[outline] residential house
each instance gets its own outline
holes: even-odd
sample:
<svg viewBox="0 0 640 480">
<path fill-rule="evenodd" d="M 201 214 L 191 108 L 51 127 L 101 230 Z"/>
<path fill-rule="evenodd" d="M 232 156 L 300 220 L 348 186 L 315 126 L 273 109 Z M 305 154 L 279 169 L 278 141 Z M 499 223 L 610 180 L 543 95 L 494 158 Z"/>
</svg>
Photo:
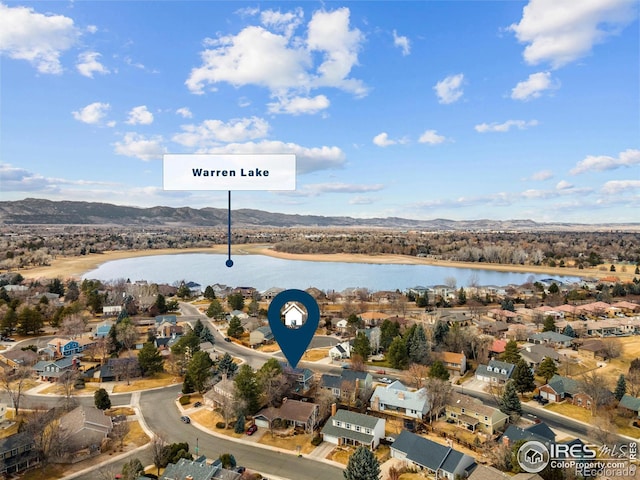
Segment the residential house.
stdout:
<svg viewBox="0 0 640 480">
<path fill-rule="evenodd" d="M 97 372 L 97 375 L 101 381 L 105 382 L 110 381 L 119 381 L 126 378 L 135 378 L 141 376 L 141 369 L 137 357 L 131 356 L 133 357 L 109 358 L 106 365 L 102 365 Z"/>
<path fill-rule="evenodd" d="M 164 338 L 182 336 L 184 332 L 183 326 L 167 320 L 163 320 L 160 324 L 156 324 L 155 331 L 155 336 L 158 338 Z"/>
<path fill-rule="evenodd" d="M 282 313 L 284 317 L 284 322 L 287 327 L 292 328 L 298 328 L 303 325 L 306 319 L 306 313 L 296 302 L 292 302 L 287 305 Z"/>
<path fill-rule="evenodd" d="M 220 406 L 228 399 L 234 398 L 236 394 L 235 384 L 233 380 L 224 375 L 223 378 L 218 382 L 208 391 L 203 395 L 204 404 L 213 408 L 216 408 Z"/>
<path fill-rule="evenodd" d="M 103 306 L 103 316 L 116 316 L 116 317 L 121 313 L 122 309 L 122 305 L 115 305 L 111 306 Z"/>
<path fill-rule="evenodd" d="M 395 416 L 423 419 L 431 409 L 427 391 L 424 387 L 416 391 L 411 391 L 399 381 L 397 381 L 385 386 L 378 386 L 375 390 L 370 400 L 371 410 Z"/>
<path fill-rule="evenodd" d="M 182 458 L 175 464 L 169 463 L 159 480 L 240 480 L 243 474 L 223 468 L 219 459 L 211 464 L 207 463 L 205 456 L 195 460 L 190 460 Z"/>
<path fill-rule="evenodd" d="M 333 321 L 332 320 L 332 324 L 334 324 L 334 329 L 339 333 L 343 335 L 348 333 L 349 329 L 349 325 L 347 320 L 345 319 L 336 319 L 335 325 Z"/>
<path fill-rule="evenodd" d="M 110 321 L 106 321 L 96 327 L 95 332 L 93 336 L 98 339 L 101 338 L 108 336 L 114 323 Z"/>
<path fill-rule="evenodd" d="M 573 395 L 579 392 L 579 386 L 576 380 L 556 374 L 550 379 L 548 383 L 539 388 L 539 394 L 544 398 L 550 401 L 559 402 L 567 398 L 572 398 Z"/>
<path fill-rule="evenodd" d="M 544 344 L 542 343 L 551 344 L 560 347 L 570 347 L 575 339 L 569 336 L 555 332 L 547 331 L 548 332 L 535 333 L 529 336 L 528 341 L 538 344 Z"/>
<path fill-rule="evenodd" d="M 445 478 L 449 480 L 467 477 L 476 464 L 472 457 L 450 447 L 435 442 L 405 430 L 404 429 L 391 446 L 391 457 L 408 461 L 425 470 L 439 479 Z"/>
<path fill-rule="evenodd" d="M 519 351 L 521 358 L 525 360 L 530 368 L 536 369 L 545 358 L 551 358 L 557 363 L 560 359 L 560 355 L 553 349 L 541 344 L 534 344 L 530 345 L 527 345 Z"/>
<path fill-rule="evenodd" d="M 112 430 L 113 426 L 111 417 L 106 415 L 103 411 L 96 408 L 81 405 L 77 407 L 61 417 L 59 421 L 59 428 L 65 432 L 66 438 L 65 442 L 70 448 L 70 452 L 77 452 L 78 450 L 87 449 L 94 451 L 98 450 L 102 442 Z"/>
<path fill-rule="evenodd" d="M 510 379 L 515 368 L 513 364 L 496 360 L 490 360 L 488 365 L 479 365 L 476 370 L 475 377 L 476 379 L 487 383 L 503 385 Z"/>
<path fill-rule="evenodd" d="M 192 296 L 200 296 L 202 293 L 202 285 L 198 283 L 193 281 L 190 281 L 185 284 L 188 289 L 189 289 L 191 297 Z"/>
<path fill-rule="evenodd" d="M 338 410 L 329 419 L 321 431 L 324 441 L 337 445 L 349 445 L 358 446 L 363 445 L 372 450 L 378 447 L 380 440 L 385 434 L 385 419 L 375 417 L 359 413 L 346 410 Z"/>
<path fill-rule="evenodd" d="M 232 294 L 240 294 L 246 300 L 255 298 L 259 296 L 259 295 L 256 289 L 252 287 L 235 287 L 237 288 L 233 289 Z"/>
<path fill-rule="evenodd" d="M 249 342 L 252 347 L 259 345 L 272 343 L 274 340 L 274 336 L 269 326 L 261 326 L 250 332 L 249 338 Z"/>
<path fill-rule="evenodd" d="M 167 322 L 172 325 L 177 325 L 177 316 L 175 315 L 170 314 L 166 315 L 159 315 L 154 318 L 156 328 L 157 327 L 161 325 L 166 322 Z"/>
<path fill-rule="evenodd" d="M 218 298 L 224 298 L 229 295 L 232 291 L 232 288 L 226 285 L 225 285 L 217 283 L 210 286 L 212 287 L 212 288 L 217 299 Z"/>
<path fill-rule="evenodd" d="M 22 432 L 0 439 L 0 474 L 6 477 L 9 475 L 18 474 L 36 465 L 40 462 L 39 454 L 35 448 L 35 443 L 33 435 L 29 432 Z"/>
<path fill-rule="evenodd" d="M 493 467 L 485 465 L 477 465 L 468 477 L 467 480 L 544 480 L 538 474 L 522 472 L 515 475 L 511 475 L 503 472 Z"/>
<path fill-rule="evenodd" d="M 38 356 L 34 351 L 30 349 L 24 350 L 17 348 L 16 349 L 0 351 L 0 362 L 4 363 L 8 366 L 14 369 L 23 366 L 33 366 L 37 362 Z"/>
<path fill-rule="evenodd" d="M 284 291 L 285 289 L 277 287 L 272 287 L 262 292 L 261 297 L 262 299 L 270 302 L 274 298 L 280 293 Z"/>
<path fill-rule="evenodd" d="M 64 357 L 57 360 L 51 361 L 43 360 L 36 363 L 33 367 L 33 369 L 42 381 L 54 381 L 66 372 L 76 370 L 79 368 L 80 364 L 78 358 Z"/>
<path fill-rule="evenodd" d="M 228 323 L 232 318 L 236 317 L 241 320 L 245 320 L 250 317 L 249 316 L 248 314 L 240 310 L 233 310 L 225 315 L 225 318 Z"/>
<path fill-rule="evenodd" d="M 279 419 L 288 425 L 303 428 L 306 433 L 312 433 L 315 429 L 319 421 L 319 405 L 311 402 L 305 402 L 284 398 L 282 405 L 278 408 L 272 407 L 268 407 L 261 410 L 254 416 L 255 423 L 260 427 L 271 428 L 274 420 Z"/>
<path fill-rule="evenodd" d="M 631 412 L 637 417 L 640 417 L 640 398 L 631 395 L 625 394 L 621 399 L 618 405 L 618 408 Z"/>
<path fill-rule="evenodd" d="M 372 376 L 367 372 L 361 372 L 345 369 L 343 369 L 340 375 L 323 374 L 320 381 L 320 387 L 324 389 L 330 390 L 333 395 L 346 403 L 355 403 L 356 399 L 365 397 L 371 392 L 372 384 Z"/>
<path fill-rule="evenodd" d="M 77 340 L 73 340 L 61 338 L 53 338 L 47 342 L 47 347 L 51 349 L 55 352 L 56 356 L 63 356 L 65 357 L 77 354 L 81 352 L 81 348 Z"/>
<path fill-rule="evenodd" d="M 374 327 L 380 325 L 385 319 L 389 318 L 389 315 L 381 312 L 369 311 L 363 313 L 359 315 L 360 319 L 363 321 L 364 325 L 370 327 Z"/>
<path fill-rule="evenodd" d="M 499 355 L 505 352 L 506 344 L 507 344 L 507 340 L 503 339 L 497 339 L 492 342 L 492 344 L 489 349 L 489 354 L 492 355 Z"/>
<path fill-rule="evenodd" d="M 583 358 L 601 360 L 608 360 L 608 352 L 609 350 L 603 341 L 599 339 L 593 339 L 591 340 L 587 340 L 578 347 L 578 355 Z"/>
<path fill-rule="evenodd" d="M 489 317 L 502 322 L 510 323 L 521 321 L 521 316 L 517 313 L 509 310 L 499 309 L 490 309 L 487 314 Z"/>
<path fill-rule="evenodd" d="M 503 430 L 509 419 L 509 416 L 503 413 L 498 409 L 486 405 L 480 400 L 457 392 L 453 392 L 449 401 L 445 408 L 445 415 L 447 419 L 451 419 L 455 421 L 457 425 L 473 432 L 482 432 L 491 435 Z"/>
<path fill-rule="evenodd" d="M 627 315 L 631 315 L 636 314 L 640 312 L 640 305 L 638 304 L 626 301 L 623 301 L 612 304 L 612 308 L 613 307 L 619 308 L 621 312 Z"/>
<path fill-rule="evenodd" d="M 451 372 L 455 374 L 464 375 L 467 369 L 467 361 L 466 356 L 464 352 L 459 353 L 451 352 L 436 352 L 434 355 L 436 359 L 441 361 L 445 367 Z"/>
<path fill-rule="evenodd" d="M 528 441 L 538 441 L 548 446 L 555 441 L 555 433 L 543 422 L 541 422 L 524 428 L 513 425 L 511 425 L 507 428 L 502 437 L 502 442 L 510 447 L 521 440 Z"/>
<path fill-rule="evenodd" d="M 351 344 L 349 341 L 345 341 L 330 348 L 329 352 L 329 356 L 332 360 L 336 361 L 337 360 L 341 360 L 350 358 L 351 350 Z"/>
<path fill-rule="evenodd" d="M 314 375 L 312 371 L 306 368 L 292 368 L 287 362 L 279 362 L 281 366 L 283 373 L 290 379 L 294 386 L 295 391 L 298 393 L 305 392 L 311 387 Z"/>
</svg>

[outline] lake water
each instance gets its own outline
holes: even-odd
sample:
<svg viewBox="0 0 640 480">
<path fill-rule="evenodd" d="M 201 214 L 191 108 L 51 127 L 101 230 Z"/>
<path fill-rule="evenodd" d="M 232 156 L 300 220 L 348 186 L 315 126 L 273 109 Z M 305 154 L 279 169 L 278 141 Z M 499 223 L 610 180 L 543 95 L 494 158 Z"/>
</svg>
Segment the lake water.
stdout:
<svg viewBox="0 0 640 480">
<path fill-rule="evenodd" d="M 118 279 L 145 280 L 151 283 L 173 284 L 182 281 L 194 281 L 204 286 L 219 283 L 233 287 L 248 286 L 263 291 L 271 287 L 306 289 L 310 287 L 315 287 L 325 291 L 330 290 L 340 291 L 350 287 L 367 288 L 374 291 L 404 289 L 419 285 L 423 286 L 444 285 L 447 278 L 455 277 L 458 287 L 467 287 L 472 279 L 477 280 L 477 285 L 490 285 L 505 286 L 511 284 L 524 284 L 532 274 L 536 280 L 550 278 L 550 274 L 500 272 L 488 270 L 420 265 L 343 263 L 337 262 L 316 262 L 279 259 L 260 255 L 233 255 L 234 266 L 230 268 L 225 265 L 227 255 L 192 253 L 182 254 L 138 257 L 107 262 L 96 269 L 86 273 L 83 277 L 105 281 Z M 566 282 L 578 281 L 578 277 L 566 277 L 553 277 Z"/>
</svg>

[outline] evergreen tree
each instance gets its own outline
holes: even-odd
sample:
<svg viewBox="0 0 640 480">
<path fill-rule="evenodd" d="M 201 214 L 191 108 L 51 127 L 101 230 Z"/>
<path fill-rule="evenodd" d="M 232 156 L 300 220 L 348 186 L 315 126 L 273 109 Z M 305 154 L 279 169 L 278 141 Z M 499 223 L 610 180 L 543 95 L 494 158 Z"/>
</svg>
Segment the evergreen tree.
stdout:
<svg viewBox="0 0 640 480">
<path fill-rule="evenodd" d="M 551 316 L 547 316 L 544 321 L 542 331 L 545 332 L 554 332 L 556 328 L 555 323 L 555 319 Z"/>
<path fill-rule="evenodd" d="M 138 353 L 138 360 L 143 376 L 162 372 L 164 359 L 156 347 L 153 342 L 146 342 Z"/>
<path fill-rule="evenodd" d="M 224 316 L 224 310 L 219 300 L 214 298 L 207 309 L 206 313 L 207 317 L 211 318 L 220 319 Z"/>
<path fill-rule="evenodd" d="M 515 306 L 513 300 L 509 299 L 506 299 L 501 302 L 501 306 L 502 310 L 506 310 L 508 311 L 515 312 Z"/>
<path fill-rule="evenodd" d="M 222 375 L 226 374 L 228 378 L 232 378 L 238 370 L 238 365 L 234 362 L 232 357 L 229 353 L 225 353 L 223 357 L 218 361 L 217 368 L 218 373 Z M 267 363 L 272 360 L 271 358 Z"/>
<path fill-rule="evenodd" d="M 197 351 L 193 355 L 187 366 L 187 374 L 190 378 L 194 387 L 198 392 L 203 393 L 206 389 L 208 381 L 211 376 L 211 369 L 213 362 L 208 353 L 201 351 Z"/>
<path fill-rule="evenodd" d="M 260 399 L 262 392 L 256 374 L 251 367 L 251 366 L 245 363 L 240 368 L 234 379 L 234 382 L 238 393 L 238 397 L 244 399 L 246 403 L 246 413 L 253 414 L 260 408 Z"/>
<path fill-rule="evenodd" d="M 235 458 L 232 454 L 228 453 L 224 453 L 219 456 L 219 459 L 223 468 L 227 469 L 231 469 L 235 468 L 237 464 Z M 245 429 L 243 429 L 239 432 L 235 432 L 238 433 L 243 433 Z M 243 425 L 244 423 L 244 418 L 243 420 Z"/>
<path fill-rule="evenodd" d="M 450 375 L 448 371 L 444 365 L 440 360 L 436 360 L 431 366 L 429 372 L 429 378 L 435 378 L 446 381 L 449 380 Z"/>
<path fill-rule="evenodd" d="M 79 297 L 79 289 L 77 283 L 73 280 L 72 280 L 68 283 L 66 291 L 65 300 L 65 301 L 72 302 L 77 301 Z"/>
<path fill-rule="evenodd" d="M 187 328 L 187 333 L 181 336 L 177 342 L 171 347 L 172 354 L 180 355 L 188 353 L 193 354 L 200 349 L 200 339 L 191 328 Z"/>
<path fill-rule="evenodd" d="M 94 392 L 94 403 L 96 408 L 100 410 L 105 410 L 111 408 L 111 401 L 108 392 L 104 388 L 100 388 Z"/>
<path fill-rule="evenodd" d="M 194 393 L 195 389 L 193 381 L 187 372 L 185 375 L 183 382 L 182 391 L 183 394 L 187 394 Z"/>
<path fill-rule="evenodd" d="M 122 468 L 122 480 L 137 480 L 140 476 L 144 474 L 144 467 L 141 462 L 138 458 L 134 458 L 125 463 Z"/>
<path fill-rule="evenodd" d="M 54 278 L 48 287 L 48 291 L 51 293 L 57 294 L 63 297 L 65 293 L 65 289 L 63 284 L 59 278 Z"/>
<path fill-rule="evenodd" d="M 394 338 L 388 350 L 387 355 L 387 359 L 392 368 L 401 369 L 405 368 L 409 362 L 409 358 L 407 350 L 407 346 L 405 341 L 402 337 L 398 336 Z"/>
<path fill-rule="evenodd" d="M 434 341 L 436 345 L 442 345 L 449 331 L 449 327 L 448 323 L 441 320 L 438 320 L 434 328 L 433 335 Z"/>
<path fill-rule="evenodd" d="M 2 320 L 1 326 L 3 332 L 7 335 L 11 335 L 15 329 L 18 323 L 18 317 L 14 308 L 8 308 Z"/>
<path fill-rule="evenodd" d="M 467 300 L 466 292 L 465 291 L 463 287 L 460 287 L 460 288 L 458 292 L 458 303 L 459 305 L 463 305 L 466 304 Z"/>
<path fill-rule="evenodd" d="M 620 374 L 616 386 L 614 393 L 614 396 L 619 402 L 622 398 L 626 393 L 626 380 L 624 374 Z"/>
<path fill-rule="evenodd" d="M 242 295 L 243 294 L 238 293 L 236 294 L 232 294 L 227 297 L 227 302 L 232 310 L 242 310 L 244 307 L 244 299 Z"/>
<path fill-rule="evenodd" d="M 417 325 L 413 330 L 410 337 L 407 340 L 407 349 L 410 360 L 416 363 L 423 364 L 427 362 L 429 355 L 429 347 L 427 341 L 426 334 L 422 325 Z"/>
<path fill-rule="evenodd" d="M 156 298 L 154 305 L 160 314 L 166 314 L 168 310 L 165 297 L 161 294 L 159 293 Z"/>
<path fill-rule="evenodd" d="M 240 319 L 235 315 L 229 322 L 227 333 L 229 337 L 239 338 L 242 334 L 244 332 L 244 328 L 242 327 Z"/>
<path fill-rule="evenodd" d="M 33 308 L 26 306 L 21 309 L 17 318 L 18 324 L 17 329 L 19 334 L 24 335 L 28 335 L 29 333 L 38 334 L 44 325 L 44 319 L 42 314 L 38 308 Z"/>
<path fill-rule="evenodd" d="M 182 299 L 188 298 L 191 296 L 191 292 L 188 286 L 187 286 L 183 281 L 178 288 L 176 294 L 179 298 L 184 298 Z"/>
<path fill-rule="evenodd" d="M 548 291 L 549 291 L 550 294 L 556 294 L 560 291 L 558 286 L 554 281 L 549 287 Z"/>
<path fill-rule="evenodd" d="M 565 328 L 563 329 L 562 333 L 567 336 L 575 338 L 576 336 L 575 330 L 574 330 L 570 324 L 567 324 Z"/>
<path fill-rule="evenodd" d="M 208 285 L 205 289 L 204 294 L 204 298 L 211 300 L 212 300 L 216 298 L 215 293 L 211 285 Z"/>
<path fill-rule="evenodd" d="M 556 364 L 554 360 L 549 357 L 545 357 L 538 367 L 536 374 L 544 378 L 547 384 L 551 378 L 557 373 L 558 369 Z"/>
<path fill-rule="evenodd" d="M 511 363 L 517 365 L 521 358 L 520 354 L 518 351 L 518 346 L 516 340 L 509 340 L 505 346 L 505 350 L 502 355 L 502 359 L 504 362 Z"/>
<path fill-rule="evenodd" d="M 522 415 L 522 406 L 517 392 L 513 381 L 508 381 L 505 387 L 504 393 L 499 401 L 499 409 L 504 413 L 513 417 Z"/>
<path fill-rule="evenodd" d="M 200 319 L 197 319 L 197 320 L 193 328 L 194 334 L 200 338 L 205 327 Z"/>
<path fill-rule="evenodd" d="M 512 376 L 512 380 L 515 388 L 518 393 L 522 394 L 526 392 L 532 392 L 535 388 L 534 376 L 529 366 L 524 359 L 521 359 L 516 365 Z"/>
<path fill-rule="evenodd" d="M 400 324 L 396 321 L 394 322 L 386 318 L 381 325 L 380 330 L 381 331 L 380 338 L 380 347 L 382 351 L 387 351 L 392 342 L 394 338 L 400 335 Z"/>
<path fill-rule="evenodd" d="M 358 332 L 353 342 L 352 352 L 361 356 L 365 363 L 371 353 L 370 343 L 368 338 L 364 332 Z"/>
<path fill-rule="evenodd" d="M 234 432 L 238 434 L 241 434 L 245 432 L 245 416 L 241 414 L 242 415 L 239 415 L 236 422 L 234 426 Z"/>
<path fill-rule="evenodd" d="M 379 480 L 381 473 L 379 462 L 373 453 L 367 448 L 363 446 L 359 446 L 349 458 L 348 463 L 343 473 L 345 480 Z"/>
</svg>

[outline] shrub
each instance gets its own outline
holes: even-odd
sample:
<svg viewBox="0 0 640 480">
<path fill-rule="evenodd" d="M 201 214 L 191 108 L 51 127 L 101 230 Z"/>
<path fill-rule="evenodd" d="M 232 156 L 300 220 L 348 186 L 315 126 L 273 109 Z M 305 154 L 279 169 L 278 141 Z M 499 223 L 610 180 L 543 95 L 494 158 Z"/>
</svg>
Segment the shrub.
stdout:
<svg viewBox="0 0 640 480">
<path fill-rule="evenodd" d="M 321 435 L 317 435 L 311 440 L 311 444 L 314 446 L 318 446 L 323 440 Z"/>
<path fill-rule="evenodd" d="M 190 395 L 184 395 L 179 398 L 179 403 L 182 405 L 186 405 L 190 403 L 191 399 L 190 400 Z"/>
<path fill-rule="evenodd" d="M 225 429 L 226 427 L 226 423 L 224 422 L 217 422 L 216 424 L 216 428 L 221 429 Z"/>
</svg>

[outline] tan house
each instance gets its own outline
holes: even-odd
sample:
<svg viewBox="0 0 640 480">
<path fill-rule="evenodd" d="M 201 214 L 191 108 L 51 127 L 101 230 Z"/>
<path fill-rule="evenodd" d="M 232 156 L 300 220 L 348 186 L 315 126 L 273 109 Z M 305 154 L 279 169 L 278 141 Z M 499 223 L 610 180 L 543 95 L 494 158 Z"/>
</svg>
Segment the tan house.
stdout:
<svg viewBox="0 0 640 480">
<path fill-rule="evenodd" d="M 473 432 L 482 432 L 491 435 L 503 430 L 509 419 L 509 416 L 503 413 L 498 409 L 485 405 L 481 400 L 462 394 L 454 392 L 451 396 L 449 403 L 445 406 L 445 415 L 447 419 L 451 419 L 455 421 L 457 425 Z"/>
<path fill-rule="evenodd" d="M 72 452 L 84 449 L 95 451 L 99 450 L 102 442 L 108 435 L 111 431 L 113 427 L 112 419 L 102 411 L 94 407 L 79 406 L 61 417 L 59 421 L 60 428 L 64 431 L 67 438 L 66 440 Z"/>
<path fill-rule="evenodd" d="M 466 356 L 463 352 L 459 353 L 449 352 L 436 352 L 434 355 L 437 360 L 440 360 L 447 369 L 455 374 L 464 375 L 467 369 L 467 361 Z"/>
<path fill-rule="evenodd" d="M 315 429 L 319 421 L 319 405 L 309 402 L 305 402 L 284 398 L 281 407 L 277 408 L 273 407 L 268 407 L 261 410 L 254 416 L 255 424 L 260 427 L 270 428 L 275 420 L 281 420 L 285 425 L 303 428 L 306 433 L 312 433 Z"/>
</svg>

